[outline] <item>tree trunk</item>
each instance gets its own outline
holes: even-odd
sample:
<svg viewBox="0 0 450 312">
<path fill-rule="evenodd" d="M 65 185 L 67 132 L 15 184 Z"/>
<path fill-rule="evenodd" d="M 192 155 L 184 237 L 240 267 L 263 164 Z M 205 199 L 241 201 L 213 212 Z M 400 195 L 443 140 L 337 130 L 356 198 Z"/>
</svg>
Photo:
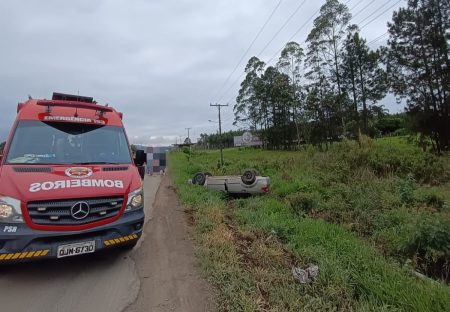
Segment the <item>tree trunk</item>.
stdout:
<svg viewBox="0 0 450 312">
<path fill-rule="evenodd" d="M 338 98 L 339 112 L 341 116 L 341 120 L 343 129 L 343 135 L 345 136 L 346 129 L 342 106 L 342 102 L 341 83 L 340 78 L 339 67 L 337 49 L 337 45 L 334 30 L 333 28 L 333 45 L 334 49 L 333 54 L 334 52 L 334 58 L 336 74 L 336 80 L 338 87 Z"/>
<path fill-rule="evenodd" d="M 350 65 L 350 71 L 352 83 L 352 87 L 353 99 L 354 104 L 355 116 L 359 117 L 358 110 L 357 96 L 356 89 L 355 72 L 355 71 L 353 67 L 353 61 Z"/>
<path fill-rule="evenodd" d="M 366 94 L 364 81 L 363 70 L 360 55 L 358 55 L 359 66 L 359 70 L 360 82 L 362 99 L 363 111 L 363 128 L 364 134 L 366 134 L 367 136 L 368 130 L 368 119 Z"/>
</svg>

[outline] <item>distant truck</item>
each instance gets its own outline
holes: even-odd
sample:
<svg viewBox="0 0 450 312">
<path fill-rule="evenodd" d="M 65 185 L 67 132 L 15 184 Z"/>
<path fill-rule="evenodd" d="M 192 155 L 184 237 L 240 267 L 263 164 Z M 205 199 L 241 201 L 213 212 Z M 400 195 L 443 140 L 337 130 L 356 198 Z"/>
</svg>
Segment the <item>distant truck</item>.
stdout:
<svg viewBox="0 0 450 312">
<path fill-rule="evenodd" d="M 251 195 L 268 193 L 270 188 L 270 181 L 269 177 L 263 176 L 259 176 L 256 171 L 251 169 L 244 172 L 242 176 L 212 176 L 209 172 L 204 173 L 200 172 L 195 174 L 189 182 L 196 185 L 202 185 L 209 189 L 223 192 L 234 195 Z"/>
<path fill-rule="evenodd" d="M 17 106 L 17 116 L 5 146 L 3 155 L 0 159 L 0 263 L 49 258 L 59 258 L 95 252 L 114 247 L 132 248 L 141 236 L 144 220 L 143 184 L 136 165 L 141 166 L 145 160 L 145 155 L 138 153 L 134 163 L 122 120 L 122 114 L 111 107 L 99 105 L 90 97 L 54 93 L 51 101 L 31 99 Z"/>
</svg>

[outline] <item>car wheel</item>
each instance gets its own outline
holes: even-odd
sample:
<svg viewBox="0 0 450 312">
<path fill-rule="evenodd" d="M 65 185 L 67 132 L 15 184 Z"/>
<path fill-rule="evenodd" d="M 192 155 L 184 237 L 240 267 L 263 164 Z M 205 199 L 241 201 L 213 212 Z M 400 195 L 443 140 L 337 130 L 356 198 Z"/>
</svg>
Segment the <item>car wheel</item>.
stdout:
<svg viewBox="0 0 450 312">
<path fill-rule="evenodd" d="M 247 185 L 249 185 L 253 184 L 256 180 L 256 174 L 257 176 L 256 170 L 245 170 L 241 178 L 242 182 Z"/>
<path fill-rule="evenodd" d="M 206 176 L 205 174 L 200 172 L 195 174 L 192 179 L 192 183 L 196 185 L 204 185 L 206 180 Z"/>
</svg>

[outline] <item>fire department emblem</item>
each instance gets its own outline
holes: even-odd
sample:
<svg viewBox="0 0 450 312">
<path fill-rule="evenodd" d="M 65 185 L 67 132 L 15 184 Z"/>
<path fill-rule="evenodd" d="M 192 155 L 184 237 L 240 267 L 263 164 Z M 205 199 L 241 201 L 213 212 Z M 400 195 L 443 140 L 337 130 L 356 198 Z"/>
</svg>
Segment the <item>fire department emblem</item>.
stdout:
<svg viewBox="0 0 450 312">
<path fill-rule="evenodd" d="M 86 178 L 92 176 L 93 172 L 91 169 L 83 167 L 73 167 L 65 170 L 65 174 L 69 177 L 74 178 Z"/>
</svg>

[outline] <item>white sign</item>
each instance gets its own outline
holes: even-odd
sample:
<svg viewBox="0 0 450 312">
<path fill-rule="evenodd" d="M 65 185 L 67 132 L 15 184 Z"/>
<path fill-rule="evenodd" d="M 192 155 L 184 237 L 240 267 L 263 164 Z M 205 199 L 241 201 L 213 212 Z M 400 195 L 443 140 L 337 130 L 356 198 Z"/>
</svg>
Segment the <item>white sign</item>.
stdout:
<svg viewBox="0 0 450 312">
<path fill-rule="evenodd" d="M 235 136 L 234 139 L 234 145 L 235 147 L 248 146 L 262 146 L 262 140 L 257 136 L 253 136 L 250 132 L 246 132 L 241 136 Z"/>
</svg>

